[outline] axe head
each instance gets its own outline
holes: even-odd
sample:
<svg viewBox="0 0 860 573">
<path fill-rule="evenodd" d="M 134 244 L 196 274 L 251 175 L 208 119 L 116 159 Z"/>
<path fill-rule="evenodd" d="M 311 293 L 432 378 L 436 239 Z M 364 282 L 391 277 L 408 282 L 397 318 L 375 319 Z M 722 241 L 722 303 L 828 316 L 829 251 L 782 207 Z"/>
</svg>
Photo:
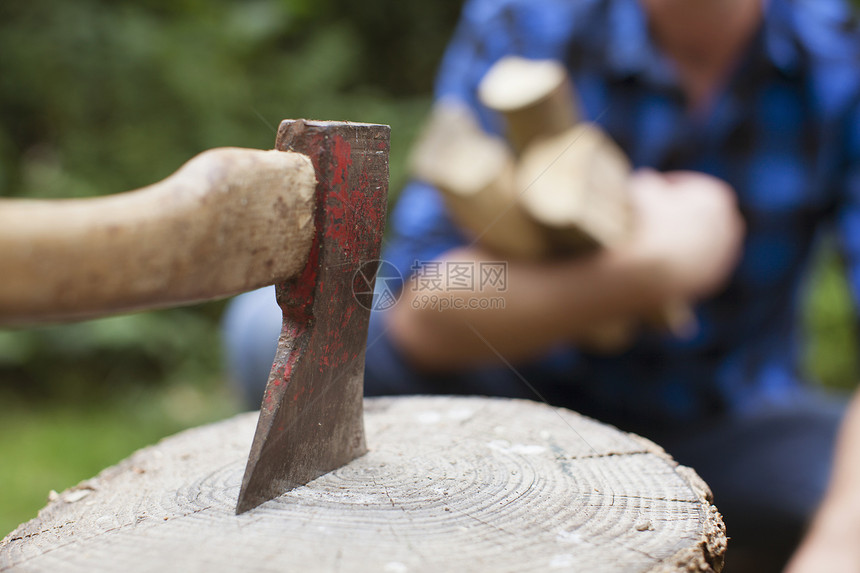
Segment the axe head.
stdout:
<svg viewBox="0 0 860 573">
<path fill-rule="evenodd" d="M 276 286 L 277 301 L 283 312 L 283 325 L 274 362 L 263 399 L 260 416 L 239 495 L 236 513 L 241 513 L 343 465 L 366 452 L 363 422 L 363 382 L 365 351 L 372 298 L 372 284 L 367 285 L 367 277 L 373 277 L 384 230 L 388 182 L 389 126 L 367 124 L 289 120 L 281 122 L 275 148 L 284 151 L 295 151 L 309 156 L 316 170 L 317 179 L 315 220 L 316 234 L 306 266 L 300 276 Z M 354 288 L 356 279 L 362 283 Z"/>
</svg>

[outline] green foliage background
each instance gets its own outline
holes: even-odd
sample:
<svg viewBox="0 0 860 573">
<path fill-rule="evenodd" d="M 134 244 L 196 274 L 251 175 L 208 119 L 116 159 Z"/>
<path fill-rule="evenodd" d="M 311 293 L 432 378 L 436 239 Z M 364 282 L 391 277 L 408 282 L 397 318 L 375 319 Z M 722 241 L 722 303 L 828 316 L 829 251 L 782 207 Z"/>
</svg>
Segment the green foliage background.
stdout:
<svg viewBox="0 0 860 573">
<path fill-rule="evenodd" d="M 413 2 L 386 0 L 139 0 L 131 3 L 100 0 L 29 0 L 25 2 L 0 2 L 0 197 L 77 197 L 99 195 L 140 187 L 167 176 L 197 152 L 216 146 L 272 147 L 276 123 L 283 118 L 304 117 L 386 123 L 392 125 L 392 191 L 404 184 L 406 153 L 428 106 L 432 77 L 459 11 L 460 0 Z M 222 370 L 218 322 L 223 302 L 191 308 L 132 315 L 65 326 L 0 332 L 0 535 L 34 515 L 50 490 L 66 488 L 164 435 L 239 411 Z M 832 386 L 851 388 L 857 376 L 856 341 L 848 294 L 836 259 L 829 250 L 819 261 L 803 316 L 812 336 L 804 358 L 810 375 Z"/>
</svg>

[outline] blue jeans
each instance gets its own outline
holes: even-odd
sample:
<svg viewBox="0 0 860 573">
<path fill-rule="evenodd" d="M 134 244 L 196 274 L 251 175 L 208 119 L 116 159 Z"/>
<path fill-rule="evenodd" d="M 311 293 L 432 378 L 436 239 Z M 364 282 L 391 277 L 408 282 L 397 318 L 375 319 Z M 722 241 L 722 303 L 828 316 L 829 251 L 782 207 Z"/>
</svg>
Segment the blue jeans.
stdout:
<svg viewBox="0 0 860 573">
<path fill-rule="evenodd" d="M 234 297 L 227 307 L 222 319 L 222 338 L 227 369 L 232 383 L 242 398 L 245 406 L 249 409 L 259 409 L 275 354 L 282 323 L 282 313 L 276 302 L 274 287 L 266 287 Z"/>
<path fill-rule="evenodd" d="M 664 447 L 679 463 L 693 467 L 712 489 L 716 506 L 724 516 L 730 541 L 727 556 L 728 571 L 780 571 L 796 546 L 822 497 L 829 478 L 837 432 L 845 411 L 847 400 L 810 391 L 806 398 L 769 410 L 721 419 L 673 433 L 661 431 L 647 436 Z"/>
<path fill-rule="evenodd" d="M 716 505 L 724 516 L 729 536 L 728 571 L 778 571 L 790 555 L 821 498 L 827 484 L 836 436 L 847 402 L 845 398 L 829 396 L 809 389 L 776 406 L 739 414 L 729 414 L 695 424 L 626 427 L 622 421 L 610 420 L 618 426 L 644 435 L 662 446 L 680 463 L 694 468 L 713 490 Z M 270 287 L 238 296 L 226 311 L 223 324 L 225 347 L 229 368 L 249 408 L 258 407 L 268 376 L 281 326 L 280 310 L 275 302 L 274 289 Z M 408 369 L 380 328 L 381 321 L 374 317 L 369 338 L 365 385 L 366 395 L 433 393 L 473 393 L 538 398 L 524 385 L 493 387 L 492 377 L 433 377 L 404 374 Z"/>
</svg>

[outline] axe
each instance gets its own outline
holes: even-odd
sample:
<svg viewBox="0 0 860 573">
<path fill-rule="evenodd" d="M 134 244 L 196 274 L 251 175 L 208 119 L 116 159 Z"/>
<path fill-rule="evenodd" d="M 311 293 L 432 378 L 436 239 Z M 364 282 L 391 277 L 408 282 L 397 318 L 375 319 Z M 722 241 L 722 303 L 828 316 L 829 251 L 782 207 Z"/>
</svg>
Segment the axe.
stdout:
<svg viewBox="0 0 860 573">
<path fill-rule="evenodd" d="M 277 300 L 283 312 L 283 326 L 236 508 L 238 514 L 351 461 L 366 451 L 362 414 L 364 357 L 375 270 L 384 230 L 388 182 L 389 126 L 289 119 L 280 124 L 274 151 L 225 148 L 199 154 L 166 180 L 140 190 L 100 198 L 73 200 L 0 200 L 0 326 L 89 318 L 122 312 L 184 304 L 220 298 L 275 283 Z"/>
</svg>

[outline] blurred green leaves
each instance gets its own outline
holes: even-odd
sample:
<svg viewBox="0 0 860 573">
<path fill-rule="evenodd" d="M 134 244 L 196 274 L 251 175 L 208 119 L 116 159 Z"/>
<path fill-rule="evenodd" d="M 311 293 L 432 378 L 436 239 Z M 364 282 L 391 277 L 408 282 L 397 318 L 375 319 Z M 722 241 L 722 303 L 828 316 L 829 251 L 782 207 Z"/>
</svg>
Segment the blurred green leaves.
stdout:
<svg viewBox="0 0 860 573">
<path fill-rule="evenodd" d="M 165 176 L 196 152 L 216 146 L 272 147 L 274 127 L 281 118 L 298 117 L 392 123 L 395 149 L 404 149 L 416 122 L 426 108 L 431 78 L 459 9 L 459 1 L 414 4 L 375 0 L 359 3 L 342 0 L 166 1 L 130 2 L 35 0 L 24 3 L 3 3 L 0 14 L 0 195 L 59 197 L 97 195 L 141 186 Z M 393 157 L 395 184 L 402 183 L 402 162 Z"/>
<path fill-rule="evenodd" d="M 31 0 L 0 4 L 0 195 L 45 198 L 95 196 L 140 187 L 165 177 L 198 152 L 217 146 L 272 148 L 277 124 L 283 118 L 304 117 L 386 123 L 392 125 L 392 192 L 403 184 L 406 151 L 428 106 L 432 77 L 459 10 L 459 0 L 423 4 L 370 0 L 359 4 L 345 0 L 146 0 L 134 2 Z M 142 314 L 58 327 L 0 333 L 0 389 L 66 401 L 82 395 L 110 395 L 115 389 L 221 376 L 217 318 L 219 305 L 200 308 Z"/>
<path fill-rule="evenodd" d="M 802 358 L 803 372 L 806 377 L 827 387 L 845 390 L 855 388 L 860 378 L 860 360 L 857 355 L 860 342 L 858 337 L 856 313 L 842 263 L 832 243 L 827 243 L 816 260 L 804 301 L 802 320 L 805 341 Z"/>
<path fill-rule="evenodd" d="M 122 396 L 136 388 L 157 385 L 206 385 L 220 382 L 220 338 L 213 310 L 221 305 L 207 305 L 211 308 L 192 308 L 127 315 L 60 326 L 35 328 L 18 331 L 0 331 L 0 386 L 20 397 L 36 400 L 61 402 L 71 405 L 103 403 Z"/>
</svg>

